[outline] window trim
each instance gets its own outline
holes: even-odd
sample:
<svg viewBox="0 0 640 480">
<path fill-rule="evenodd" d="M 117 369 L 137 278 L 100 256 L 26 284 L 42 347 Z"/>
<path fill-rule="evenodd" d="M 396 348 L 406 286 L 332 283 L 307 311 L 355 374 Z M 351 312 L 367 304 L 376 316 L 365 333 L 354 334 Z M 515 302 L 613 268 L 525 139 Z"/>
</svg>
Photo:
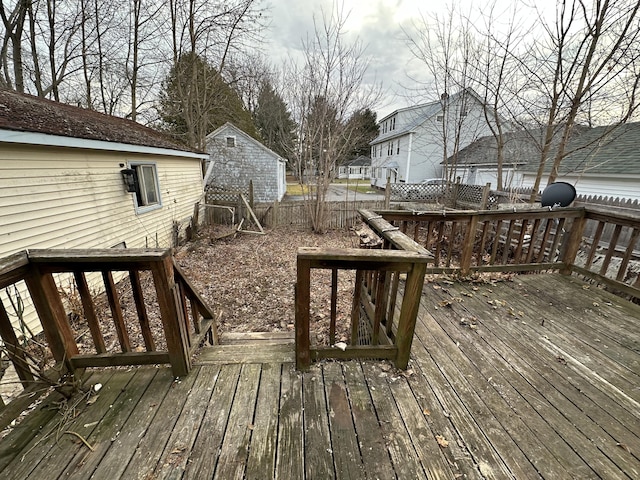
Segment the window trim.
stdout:
<svg viewBox="0 0 640 480">
<path fill-rule="evenodd" d="M 228 148 L 235 148 L 237 145 L 237 140 L 235 135 L 226 135 L 225 138 L 225 147 Z M 233 145 L 229 145 L 229 140 L 233 140 Z"/>
<path fill-rule="evenodd" d="M 138 186 L 138 190 L 133 194 L 134 207 L 136 214 L 140 214 L 145 213 L 159 209 L 163 207 L 158 173 L 157 162 L 132 161 L 134 162 L 128 162 L 128 168 L 134 169 L 136 173 L 136 177 Z M 144 185 L 144 180 L 141 176 L 139 167 L 152 167 L 154 176 L 154 181 L 157 198 L 157 202 L 146 205 L 139 203 L 139 195 L 142 196 Z"/>
</svg>

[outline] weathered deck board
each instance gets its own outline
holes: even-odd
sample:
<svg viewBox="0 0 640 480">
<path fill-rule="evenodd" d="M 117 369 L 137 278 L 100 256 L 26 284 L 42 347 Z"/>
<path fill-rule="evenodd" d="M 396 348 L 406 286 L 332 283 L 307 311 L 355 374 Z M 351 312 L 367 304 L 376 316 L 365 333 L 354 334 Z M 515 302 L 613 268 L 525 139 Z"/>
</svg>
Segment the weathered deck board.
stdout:
<svg viewBox="0 0 640 480">
<path fill-rule="evenodd" d="M 286 335 L 275 339 L 263 334 L 229 339 L 231 344 L 203 352 L 191 374 L 176 381 L 168 368 L 141 368 L 95 371 L 87 382 L 104 384 L 94 404 L 78 403 L 75 417 L 63 428 L 81 434 L 96 449 L 92 452 L 72 434 L 57 434 L 59 415 L 42 405 L 0 443 L 0 477 L 13 479 L 65 477 L 87 479 L 173 478 L 177 479 L 278 478 L 443 478 L 447 479 L 518 478 L 640 478 L 639 360 L 640 308 L 577 280 L 557 275 L 527 275 L 494 284 L 428 283 L 423 296 L 409 370 L 400 373 L 388 362 L 359 361 L 319 362 L 304 374 L 293 370 L 293 347 Z"/>
</svg>

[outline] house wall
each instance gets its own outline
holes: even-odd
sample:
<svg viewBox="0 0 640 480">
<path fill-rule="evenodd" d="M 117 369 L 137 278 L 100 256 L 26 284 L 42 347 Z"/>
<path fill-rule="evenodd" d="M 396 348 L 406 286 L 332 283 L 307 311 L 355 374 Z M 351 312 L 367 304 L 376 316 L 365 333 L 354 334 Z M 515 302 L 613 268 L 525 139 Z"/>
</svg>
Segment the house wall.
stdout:
<svg viewBox="0 0 640 480">
<path fill-rule="evenodd" d="M 559 177 L 556 181 L 563 181 L 574 185 L 578 195 L 584 195 L 588 196 L 593 195 L 598 196 L 629 199 L 634 200 L 640 200 L 640 175 L 629 175 L 623 177 L 608 175 L 592 175 L 584 174 L 582 175 L 567 175 Z M 523 176 L 522 187 L 533 187 L 535 180 L 535 174 L 526 172 Z M 548 177 L 546 176 L 542 179 L 541 186 L 542 191 L 547 184 Z"/>
<path fill-rule="evenodd" d="M 479 138 L 491 133 L 485 119 L 482 106 L 473 96 L 458 97 L 450 102 L 445 113 L 441 108 L 430 112 L 426 119 L 412 128 L 412 132 L 384 140 L 373 145 L 376 155 L 372 152 L 372 170 L 371 185 L 385 187 L 389 166 L 396 164 L 397 175 L 392 175 L 391 180 L 397 182 L 416 183 L 429 178 L 441 178 L 446 172 L 441 164 L 445 156 L 450 156 L 456 149 L 460 150 Z M 418 116 L 425 113 L 423 109 L 399 111 L 395 125 L 398 130 L 415 123 Z M 394 143 L 392 153 L 388 154 L 390 141 Z"/>
<path fill-rule="evenodd" d="M 282 160 L 274 153 L 270 153 L 268 149 L 255 140 L 236 129 L 229 127 L 223 127 L 207 138 L 207 150 L 210 154 L 210 165 L 207 172 L 207 181 L 209 185 L 232 189 L 247 190 L 250 181 L 253 181 L 254 195 L 254 201 L 258 203 L 271 202 L 282 199 L 286 190 L 286 178 L 283 174 Z M 228 136 L 235 138 L 236 146 L 230 148 L 225 144 Z"/>
<path fill-rule="evenodd" d="M 4 145 L 0 150 L 0 255 L 6 255 L 28 248 L 109 248 L 122 242 L 129 248 L 160 247 L 172 247 L 174 220 L 184 228 L 193 213 L 194 204 L 200 199 L 203 189 L 199 159 L 139 154 L 132 154 L 53 147 L 13 146 Z M 162 207 L 145 213 L 137 214 L 134 205 L 134 194 L 125 192 L 119 165 L 134 161 L 155 162 L 157 167 Z"/>
<path fill-rule="evenodd" d="M 93 150 L 76 148 L 46 147 L 15 144 L 0 144 L 0 258 L 25 249 L 66 248 L 111 248 L 124 242 L 128 248 L 161 247 L 172 247 L 174 222 L 178 222 L 182 233 L 190 220 L 195 204 L 202 197 L 203 187 L 200 159 L 192 158 Z M 134 208 L 134 193 L 126 193 L 120 172 L 122 164 L 135 161 L 156 162 L 162 207 L 139 215 Z M 36 334 L 41 330 L 23 282 L 17 287 L 25 302 L 25 321 Z M 61 288 L 70 283 L 66 276 L 59 276 L 58 282 Z M 11 306 L 4 292 L 0 292 L 0 298 L 6 307 Z M 99 278 L 89 278 L 90 284 L 100 285 Z"/>
</svg>

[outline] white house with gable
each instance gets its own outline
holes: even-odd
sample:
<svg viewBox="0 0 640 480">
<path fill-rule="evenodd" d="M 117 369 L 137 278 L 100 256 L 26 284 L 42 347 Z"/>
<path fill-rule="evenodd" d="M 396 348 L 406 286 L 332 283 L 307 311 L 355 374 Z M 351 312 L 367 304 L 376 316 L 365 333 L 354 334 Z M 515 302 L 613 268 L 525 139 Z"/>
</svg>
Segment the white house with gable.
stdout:
<svg viewBox="0 0 640 480">
<path fill-rule="evenodd" d="M 379 121 L 380 135 L 371 142 L 371 185 L 384 188 L 388 178 L 391 183 L 416 183 L 429 178 L 444 178 L 447 174 L 446 165 L 442 165 L 443 160 L 477 139 L 491 133 L 485 118 L 484 105 L 479 96 L 471 89 L 466 89 L 452 95 L 443 94 L 439 100 L 394 111 Z"/>
</svg>

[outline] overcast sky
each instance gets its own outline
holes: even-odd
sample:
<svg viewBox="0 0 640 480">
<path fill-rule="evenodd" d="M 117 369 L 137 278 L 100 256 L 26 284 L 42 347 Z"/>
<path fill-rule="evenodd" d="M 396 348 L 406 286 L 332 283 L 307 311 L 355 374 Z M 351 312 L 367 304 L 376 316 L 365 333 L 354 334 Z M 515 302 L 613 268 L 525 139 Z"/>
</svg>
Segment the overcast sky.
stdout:
<svg viewBox="0 0 640 480">
<path fill-rule="evenodd" d="M 376 109 L 379 119 L 395 110 L 412 104 L 410 95 L 405 87 L 411 85 L 406 71 L 418 68 L 409 52 L 406 35 L 403 30 L 410 30 L 413 20 L 422 16 L 429 18 L 435 15 L 445 15 L 451 0 L 344 0 L 345 11 L 349 13 L 347 28 L 349 35 L 358 36 L 374 59 L 370 74 L 383 82 L 384 87 L 388 93 L 383 103 Z M 267 0 L 271 7 L 271 28 L 267 34 L 268 43 L 265 47 L 276 65 L 289 56 L 296 57 L 300 52 L 301 40 L 314 30 L 313 15 L 320 19 L 321 7 L 330 12 L 335 0 Z M 466 9 L 482 9 L 490 0 L 459 0 L 455 3 Z M 550 13 L 554 12 L 555 0 L 535 0 L 536 6 Z M 498 0 L 498 9 L 507 9 L 514 4 L 512 0 Z"/>
</svg>

